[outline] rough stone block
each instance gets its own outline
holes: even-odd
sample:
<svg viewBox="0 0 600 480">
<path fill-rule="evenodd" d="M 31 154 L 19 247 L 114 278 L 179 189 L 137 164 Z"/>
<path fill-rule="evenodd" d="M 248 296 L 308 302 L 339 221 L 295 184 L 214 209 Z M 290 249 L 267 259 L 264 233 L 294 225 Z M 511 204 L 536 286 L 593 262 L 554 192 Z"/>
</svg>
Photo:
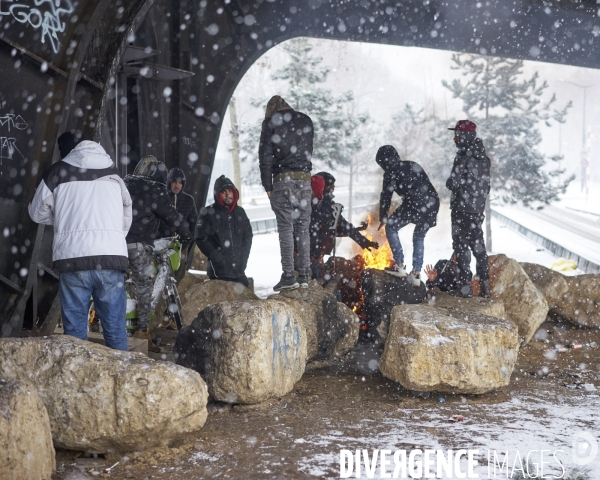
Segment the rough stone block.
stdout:
<svg viewBox="0 0 600 480">
<path fill-rule="evenodd" d="M 216 400 L 231 403 L 253 404 L 288 393 L 301 377 L 305 369 L 307 354 L 306 332 L 302 323 L 296 319 L 302 314 L 279 300 L 255 300 L 243 302 L 222 302 L 205 308 L 191 325 L 180 331 L 173 350 L 177 363 L 197 371 L 206 379 L 210 395 Z"/>
<path fill-rule="evenodd" d="M 51 480 L 51 476 L 56 467 L 54 450 L 48 414 L 33 385 L 29 382 L 17 380 L 0 380 L 0 478 L 14 480 Z"/>
<path fill-rule="evenodd" d="M 433 391 L 453 393 L 480 394 L 508 385 L 518 356 L 519 344 L 518 329 L 512 322 L 466 311 L 458 315 L 446 309 L 422 305 L 408 305 L 393 307 L 389 332 L 379 366 L 383 375 L 399 383 L 405 388 L 418 391 Z"/>
<path fill-rule="evenodd" d="M 203 426 L 207 416 L 206 406 L 208 395 L 206 384 L 197 373 L 168 362 L 155 361 L 141 354 L 118 351 L 68 336 L 54 336 L 47 338 L 0 339 L 0 379 L 26 379 L 34 385 L 49 414 L 52 436 L 55 446 L 75 450 L 83 450 L 95 453 L 141 450 L 184 440 Z"/>
<path fill-rule="evenodd" d="M 542 294 L 536 287 L 518 262 L 502 254 L 489 257 L 491 293 L 492 298 L 503 300 L 507 318 L 517 324 L 523 345 L 527 344 L 531 339 L 548 314 L 548 303 Z"/>
</svg>

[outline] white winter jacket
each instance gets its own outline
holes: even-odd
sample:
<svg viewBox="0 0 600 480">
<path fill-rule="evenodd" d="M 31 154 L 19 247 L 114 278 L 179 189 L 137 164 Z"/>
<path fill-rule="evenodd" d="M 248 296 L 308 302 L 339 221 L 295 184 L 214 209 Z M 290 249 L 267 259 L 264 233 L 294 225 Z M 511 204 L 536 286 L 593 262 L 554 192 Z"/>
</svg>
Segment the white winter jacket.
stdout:
<svg viewBox="0 0 600 480">
<path fill-rule="evenodd" d="M 53 269 L 59 273 L 83 270 L 108 269 L 126 271 L 128 267 L 128 253 L 125 239 L 132 222 L 132 200 L 110 157 L 98 143 L 91 141 L 82 141 L 62 160 L 50 166 L 43 176 L 28 210 L 33 221 L 48 225 L 54 225 L 53 258 Z"/>
</svg>

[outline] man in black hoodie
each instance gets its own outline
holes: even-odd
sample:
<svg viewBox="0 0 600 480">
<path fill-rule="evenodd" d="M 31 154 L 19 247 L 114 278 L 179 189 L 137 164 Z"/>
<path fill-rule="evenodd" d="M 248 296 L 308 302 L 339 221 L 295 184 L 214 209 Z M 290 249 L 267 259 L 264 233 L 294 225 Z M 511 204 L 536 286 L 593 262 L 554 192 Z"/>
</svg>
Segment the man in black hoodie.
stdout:
<svg viewBox="0 0 600 480">
<path fill-rule="evenodd" d="M 201 251 L 209 259 L 209 265 L 207 271 L 209 278 L 235 282 L 240 283 L 248 287 L 249 283 L 245 271 L 250 252 L 253 236 L 250 222 L 243 208 L 237 205 L 239 193 L 232 181 L 223 175 L 215 180 L 214 191 L 215 203 L 207 207 L 201 209 L 196 231 L 196 243 Z"/>
<path fill-rule="evenodd" d="M 134 336 L 150 340 L 148 333 L 150 311 L 153 285 L 151 275 L 151 247 L 157 238 L 161 238 L 159 234 L 160 221 L 164 222 L 171 230 L 178 233 L 183 243 L 190 241 L 191 234 L 181 216 L 170 202 L 166 186 L 167 178 L 167 170 L 165 164 L 150 154 L 139 161 L 132 175 L 125 176 L 124 181 L 132 199 L 132 225 L 126 238 L 129 258 L 129 266 L 137 289 L 138 301 L 137 307 L 138 313 L 137 327 Z"/>
<path fill-rule="evenodd" d="M 453 249 L 456 254 L 459 273 L 459 287 L 451 293 L 465 297 L 472 297 L 472 289 L 470 279 L 470 259 L 469 248 L 473 251 L 476 261 L 476 268 L 480 283 L 480 295 L 486 298 L 490 296 L 488 257 L 486 251 L 482 227 L 486 202 L 490 189 L 490 160 L 486 154 L 482 141 L 476 137 L 476 125 L 468 120 L 457 121 L 456 127 L 448 129 L 455 132 L 454 141 L 458 149 L 450 176 L 445 184 L 451 192 L 451 214 Z"/>
<path fill-rule="evenodd" d="M 176 167 L 169 170 L 167 177 L 167 188 L 170 201 L 175 207 L 178 213 L 181 215 L 186 226 L 190 232 L 194 233 L 195 231 L 198 215 L 193 197 L 183 191 L 186 183 L 186 177 L 184 172 L 180 168 Z M 187 256 L 182 263 L 180 270 L 177 273 L 177 277 L 182 277 L 191 264 L 193 256 L 194 241 L 190 241 L 188 245 L 184 245 L 182 251 Z M 168 237 L 173 236 L 175 232 L 163 221 L 161 221 L 160 230 L 162 237 Z"/>
<path fill-rule="evenodd" d="M 420 277 L 424 253 L 424 239 L 429 229 L 435 226 L 440 204 L 438 195 L 422 167 L 417 163 L 410 161 L 403 161 L 394 147 L 388 145 L 380 148 L 376 155 L 376 161 L 384 171 L 383 186 L 380 198 L 380 229 L 385 225 L 387 238 L 393 253 L 395 264 L 387 268 L 386 272 L 394 276 L 405 277 L 415 286 L 419 286 L 421 282 Z M 404 256 L 398 233 L 400 229 L 411 223 L 415 225 L 413 236 L 413 269 L 409 277 L 404 264 Z M 402 198 L 402 203 L 390 216 L 389 211 L 394 191 Z"/>
<path fill-rule="evenodd" d="M 279 96 L 274 96 L 268 102 L 262 128 L 259 149 L 259 162 L 262 184 L 270 199 L 271 206 L 277 221 L 283 273 L 280 282 L 273 287 L 274 291 L 307 287 L 310 267 L 309 251 L 310 247 L 309 229 L 311 214 L 311 202 L 312 192 L 310 180 L 312 167 L 313 137 L 313 125 L 310 117 L 294 110 Z M 294 243 L 298 248 L 297 259 L 294 263 Z M 294 275 L 295 263 L 298 271 L 298 280 Z"/>
</svg>

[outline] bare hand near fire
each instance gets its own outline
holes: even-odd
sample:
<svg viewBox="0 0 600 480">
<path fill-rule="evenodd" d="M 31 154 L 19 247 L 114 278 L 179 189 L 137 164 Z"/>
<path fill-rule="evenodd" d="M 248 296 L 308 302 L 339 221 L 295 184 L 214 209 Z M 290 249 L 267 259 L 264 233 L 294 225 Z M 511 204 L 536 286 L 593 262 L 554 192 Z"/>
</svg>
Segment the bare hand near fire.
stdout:
<svg viewBox="0 0 600 480">
<path fill-rule="evenodd" d="M 358 231 L 362 231 L 366 230 L 368 226 L 367 222 L 362 221 L 360 226 L 355 229 Z"/>
<path fill-rule="evenodd" d="M 271 193 L 271 191 L 267 191 L 266 193 L 267 193 L 269 199 L 270 199 Z"/>
<path fill-rule="evenodd" d="M 425 267 L 425 272 L 427 276 L 428 280 L 428 281 L 433 282 L 437 277 L 437 271 L 433 269 L 432 264 L 431 266 L 430 264 Z"/>
</svg>

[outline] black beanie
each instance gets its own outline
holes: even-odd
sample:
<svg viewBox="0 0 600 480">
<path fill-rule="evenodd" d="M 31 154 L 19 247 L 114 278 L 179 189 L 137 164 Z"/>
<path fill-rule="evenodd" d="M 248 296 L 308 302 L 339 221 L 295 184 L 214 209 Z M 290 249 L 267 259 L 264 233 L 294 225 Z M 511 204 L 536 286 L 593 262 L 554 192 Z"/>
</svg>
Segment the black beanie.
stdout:
<svg viewBox="0 0 600 480">
<path fill-rule="evenodd" d="M 58 137 L 57 142 L 60 154 L 62 159 L 64 159 L 78 144 L 87 139 L 78 131 L 76 135 L 71 132 L 65 132 Z"/>
</svg>

